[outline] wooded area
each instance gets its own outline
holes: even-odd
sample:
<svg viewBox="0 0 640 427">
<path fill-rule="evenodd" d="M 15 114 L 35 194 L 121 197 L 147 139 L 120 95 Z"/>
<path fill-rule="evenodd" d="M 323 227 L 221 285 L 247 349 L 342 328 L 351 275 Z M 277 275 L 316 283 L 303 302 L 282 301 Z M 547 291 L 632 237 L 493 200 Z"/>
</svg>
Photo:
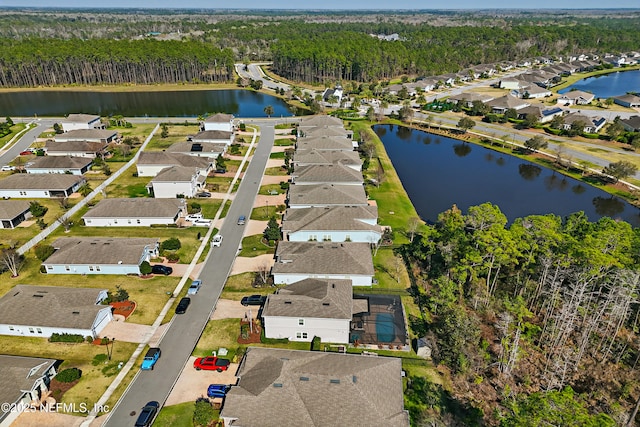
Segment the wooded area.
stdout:
<svg viewBox="0 0 640 427">
<path fill-rule="evenodd" d="M 487 203 L 470 208 L 465 215 L 455 207 L 441 214 L 434 226 L 428 226 L 424 235 L 399 249 L 411 267 L 415 296 L 424 316 L 411 320 L 414 329 L 423 333 L 431 344 L 435 361 L 449 367 L 453 379 L 454 395 L 469 408 L 475 408 L 475 420 L 465 420 L 467 425 L 485 422 L 492 424 L 502 421 L 503 425 L 625 425 L 636 402 L 629 397 L 638 391 L 637 367 L 640 357 L 640 305 L 638 299 L 640 284 L 639 259 L 640 231 L 623 222 L 606 217 L 590 223 L 583 213 L 575 213 L 564 219 L 554 215 L 528 216 L 509 224 L 497 206 Z M 439 417 L 433 409 L 417 407 L 412 415 L 424 421 Z M 571 394 L 573 403 L 564 408 L 548 399 L 562 399 L 565 393 Z M 554 411 L 542 410 L 549 403 Z M 556 422 L 563 417 L 571 423 Z M 559 394 L 538 393 L 553 390 Z M 577 413 L 585 418 L 578 422 Z"/>
</svg>

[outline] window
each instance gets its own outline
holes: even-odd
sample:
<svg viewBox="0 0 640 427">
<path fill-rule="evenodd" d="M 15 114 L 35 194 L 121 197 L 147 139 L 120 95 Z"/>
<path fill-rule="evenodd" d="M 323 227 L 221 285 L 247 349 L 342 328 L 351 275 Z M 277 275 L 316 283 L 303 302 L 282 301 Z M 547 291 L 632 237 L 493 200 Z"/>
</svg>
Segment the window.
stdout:
<svg viewBox="0 0 640 427">
<path fill-rule="evenodd" d="M 47 266 L 47 270 L 53 270 L 54 269 L 53 266 L 49 265 Z"/>
<path fill-rule="evenodd" d="M 131 225 L 131 220 L 130 219 L 127 221 L 129 225 L 130 223 Z"/>
<path fill-rule="evenodd" d="M 327 234 L 326 233 L 323 237 L 323 241 L 331 241 L 331 235 Z"/>
<path fill-rule="evenodd" d="M 65 268 L 66 271 L 70 271 L 70 266 L 66 265 Z"/>
<path fill-rule="evenodd" d="M 117 219 L 114 219 L 114 224 L 117 224 L 118 223 Z"/>
<path fill-rule="evenodd" d="M 298 322 L 299 325 L 304 325 L 304 319 L 299 319 Z"/>
<path fill-rule="evenodd" d="M 34 328 L 30 327 L 27 329 L 29 329 L 29 333 L 33 333 L 31 334 L 35 333 Z"/>
<path fill-rule="evenodd" d="M 9 327 L 9 331 L 14 331 L 15 330 L 13 326 L 9 326 L 8 329 Z"/>
<path fill-rule="evenodd" d="M 100 266 L 96 266 L 95 269 L 96 267 L 96 271 L 100 271 Z"/>
<path fill-rule="evenodd" d="M 36 328 L 36 330 L 38 334 L 42 334 L 42 329 L 40 328 Z"/>
<path fill-rule="evenodd" d="M 89 266 L 89 271 L 94 271 L 94 267 L 93 266 Z"/>
<path fill-rule="evenodd" d="M 296 338 L 299 339 L 307 339 L 308 335 L 306 332 L 297 332 L 296 334 Z"/>
<path fill-rule="evenodd" d="M 141 220 L 139 219 L 136 220 L 138 225 L 139 224 L 141 223 Z"/>
</svg>

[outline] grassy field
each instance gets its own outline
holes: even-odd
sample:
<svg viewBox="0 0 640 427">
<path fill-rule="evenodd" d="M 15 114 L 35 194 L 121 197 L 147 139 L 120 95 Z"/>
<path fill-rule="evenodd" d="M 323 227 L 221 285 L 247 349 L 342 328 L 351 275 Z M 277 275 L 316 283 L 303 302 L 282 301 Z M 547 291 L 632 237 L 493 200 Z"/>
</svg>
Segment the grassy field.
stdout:
<svg viewBox="0 0 640 427">
<path fill-rule="evenodd" d="M 14 123 L 14 125 L 10 127 L 11 133 L 2 137 L 0 137 L 0 147 L 2 147 L 8 142 L 18 133 L 27 127 L 25 123 Z M 3 122 L 5 121 L 4 119 Z"/>
<path fill-rule="evenodd" d="M 285 177 L 288 176 L 287 172 L 283 167 L 279 166 L 275 167 L 270 167 L 265 169 L 265 173 L 263 174 L 270 176 L 281 176 Z M 284 182 L 287 179 L 283 179 Z"/>
<path fill-rule="evenodd" d="M 271 193 L 275 191 L 279 194 L 283 194 L 287 191 L 282 189 L 280 184 L 268 184 L 266 185 L 262 185 L 259 189 L 258 194 L 263 195 L 272 195 Z M 287 181 L 283 178 L 282 182 L 286 182 Z"/>
<path fill-rule="evenodd" d="M 163 406 L 153 424 L 155 427 L 194 427 L 193 418 L 195 407 L 195 402 L 186 402 L 180 404 L 169 406 Z"/>
<path fill-rule="evenodd" d="M 255 257 L 260 255 L 271 254 L 275 254 L 275 245 L 272 247 L 265 245 L 262 241 L 263 236 L 261 235 L 255 235 L 244 237 L 242 241 L 242 245 L 243 249 L 238 256 L 245 257 Z"/>
</svg>

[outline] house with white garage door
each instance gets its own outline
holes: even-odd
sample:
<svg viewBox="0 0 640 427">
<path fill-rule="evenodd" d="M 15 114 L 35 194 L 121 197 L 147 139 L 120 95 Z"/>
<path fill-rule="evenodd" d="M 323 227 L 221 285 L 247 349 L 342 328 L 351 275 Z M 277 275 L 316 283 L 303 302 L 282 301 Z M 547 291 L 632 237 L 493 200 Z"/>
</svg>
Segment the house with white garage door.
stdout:
<svg viewBox="0 0 640 427">
<path fill-rule="evenodd" d="M 61 121 L 62 128 L 64 132 L 68 132 L 73 130 L 84 129 L 105 129 L 106 125 L 102 122 L 100 116 L 87 114 L 69 114 L 66 118 Z"/>
<path fill-rule="evenodd" d="M 61 198 L 68 197 L 79 189 L 85 182 L 84 177 L 70 174 L 14 174 L 4 179 L 0 180 L 0 197 L 7 198 Z"/>
<path fill-rule="evenodd" d="M 230 132 L 233 132 L 234 128 L 233 123 L 234 116 L 230 114 L 218 113 L 212 115 L 208 117 L 203 121 L 201 126 L 203 130 L 207 131 L 212 130 L 218 130 Z"/>
<path fill-rule="evenodd" d="M 178 166 L 172 166 L 164 169 L 155 176 L 147 186 L 148 192 L 157 198 L 194 197 L 196 193 L 202 190 L 206 183 L 206 176 L 201 175 L 198 169 L 192 167 Z"/>
<path fill-rule="evenodd" d="M 29 285 L 20 284 L 13 287 L 5 295 L 0 298 L 0 335 L 40 337 L 49 338 L 54 333 L 78 334 L 84 336 L 99 337 L 102 330 L 113 319 L 111 306 L 100 304 L 108 296 L 106 289 Z"/>
<path fill-rule="evenodd" d="M 142 151 L 139 156 L 136 164 L 138 176 L 143 177 L 155 177 L 161 171 L 166 168 L 173 166 L 178 166 L 189 167 L 197 169 L 200 174 L 206 176 L 213 170 L 214 165 L 214 161 L 207 157 L 199 157 L 181 153 L 177 153 L 162 151 Z"/>
<path fill-rule="evenodd" d="M 185 199 L 130 198 L 108 198 L 100 201 L 85 214 L 82 218 L 86 226 L 95 227 L 146 227 L 154 225 L 168 225 L 175 224 L 180 216 L 187 211 L 186 203 Z"/>
</svg>

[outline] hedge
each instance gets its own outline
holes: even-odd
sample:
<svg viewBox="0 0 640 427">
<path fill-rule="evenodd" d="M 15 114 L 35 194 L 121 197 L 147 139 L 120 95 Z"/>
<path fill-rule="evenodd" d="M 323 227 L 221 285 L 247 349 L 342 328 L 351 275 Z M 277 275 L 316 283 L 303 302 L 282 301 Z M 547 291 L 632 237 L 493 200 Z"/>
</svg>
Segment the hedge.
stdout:
<svg viewBox="0 0 640 427">
<path fill-rule="evenodd" d="M 70 383 L 77 380 L 81 377 L 82 372 L 77 368 L 69 368 L 59 372 L 55 377 L 56 380 L 63 383 Z"/>
<path fill-rule="evenodd" d="M 53 333 L 48 341 L 53 342 L 61 342 L 78 343 L 82 343 L 85 339 L 83 335 L 77 334 L 57 333 Z"/>
</svg>

